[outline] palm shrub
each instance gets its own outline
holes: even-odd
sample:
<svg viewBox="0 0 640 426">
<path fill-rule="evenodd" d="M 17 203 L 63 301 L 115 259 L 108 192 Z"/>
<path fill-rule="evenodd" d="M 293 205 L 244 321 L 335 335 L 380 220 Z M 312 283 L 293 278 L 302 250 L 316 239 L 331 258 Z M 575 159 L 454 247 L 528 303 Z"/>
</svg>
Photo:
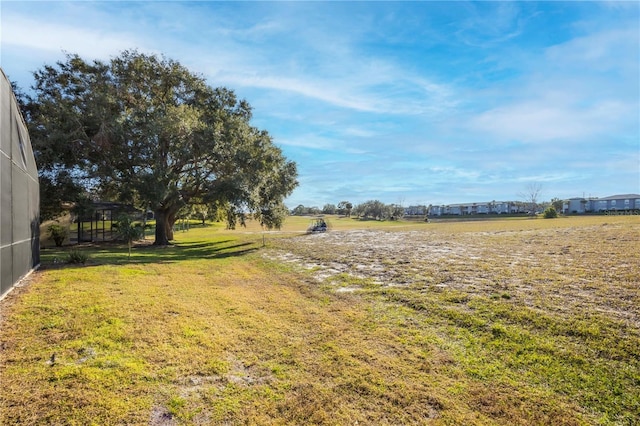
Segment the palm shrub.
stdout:
<svg viewBox="0 0 640 426">
<path fill-rule="evenodd" d="M 66 227 L 58 224 L 53 224 L 48 227 L 48 232 L 49 236 L 54 242 L 57 247 L 61 247 L 68 234 Z"/>
<path fill-rule="evenodd" d="M 131 250 L 133 241 L 140 239 L 142 236 L 144 231 L 143 231 L 142 227 L 135 225 L 130 217 L 126 215 L 122 215 L 117 218 L 117 234 L 119 239 L 126 241 L 128 246 L 129 259 L 131 255 Z"/>
<path fill-rule="evenodd" d="M 68 257 L 67 262 L 71 264 L 84 264 L 88 261 L 89 257 L 89 254 L 81 251 L 79 250 L 72 250 L 71 252 L 70 250 Z"/>
</svg>

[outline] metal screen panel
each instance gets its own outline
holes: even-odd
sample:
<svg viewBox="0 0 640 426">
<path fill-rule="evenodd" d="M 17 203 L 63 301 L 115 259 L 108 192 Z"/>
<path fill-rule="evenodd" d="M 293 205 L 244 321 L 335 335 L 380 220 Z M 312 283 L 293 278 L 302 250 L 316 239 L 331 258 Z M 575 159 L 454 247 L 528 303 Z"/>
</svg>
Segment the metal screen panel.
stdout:
<svg viewBox="0 0 640 426">
<path fill-rule="evenodd" d="M 11 289 L 14 283 L 13 280 L 13 269 L 12 265 L 13 253 L 13 249 L 11 245 L 1 248 L 0 251 L 0 278 L 1 282 L 0 289 L 1 293 L 0 294 L 4 294 Z"/>
<path fill-rule="evenodd" d="M 0 297 L 8 292 L 15 283 L 39 264 L 39 193 L 38 174 L 26 126 L 23 120 L 9 82 L 4 73 L 0 73 L 0 151 Z"/>
<path fill-rule="evenodd" d="M 29 194 L 28 195 L 29 187 L 27 177 L 25 172 L 18 167 L 14 163 L 12 169 L 12 188 L 11 206 L 13 213 L 12 218 L 13 244 L 26 240 L 30 240 L 30 220 L 25 220 L 29 215 L 29 208 L 28 204 Z"/>
<path fill-rule="evenodd" d="M 12 242 L 12 207 L 11 209 L 12 197 L 11 185 L 12 171 L 11 162 L 9 158 L 4 155 L 4 152 L 0 152 L 0 227 L 0 247 L 10 246 Z"/>
<path fill-rule="evenodd" d="M 6 77 L 2 73 L 0 87 L 0 150 L 10 158 L 11 146 L 11 103 L 12 95 L 10 85 L 6 84 Z"/>
</svg>

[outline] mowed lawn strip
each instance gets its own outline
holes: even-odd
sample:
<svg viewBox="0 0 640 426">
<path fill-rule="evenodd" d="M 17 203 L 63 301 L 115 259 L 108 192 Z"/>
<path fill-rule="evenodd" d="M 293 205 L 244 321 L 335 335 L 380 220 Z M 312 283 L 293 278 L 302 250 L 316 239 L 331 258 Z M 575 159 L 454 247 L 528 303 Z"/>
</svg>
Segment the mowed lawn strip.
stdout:
<svg viewBox="0 0 640 426">
<path fill-rule="evenodd" d="M 354 296 L 329 294 L 297 274 L 266 264 L 254 256 L 233 256 L 233 249 L 222 257 L 162 262 L 163 253 L 169 259 L 180 257 L 179 247 L 158 254 L 158 263 L 93 264 L 82 267 L 65 267 L 37 272 L 30 285 L 11 295 L 3 309 L 1 374 L 3 389 L 0 421 L 4 424 L 204 424 L 235 423 L 281 424 L 374 422 L 380 424 L 412 423 L 436 416 L 444 403 L 438 399 L 441 384 L 424 368 L 423 354 L 407 351 L 392 330 L 377 326 L 368 303 Z M 226 245 L 246 247 L 224 236 Z M 187 243 L 182 250 L 196 250 Z"/>
<path fill-rule="evenodd" d="M 568 240 L 572 251 L 602 257 L 607 268 L 617 267 L 618 275 L 585 266 L 588 262 L 550 268 L 548 276 L 525 263 L 515 268 L 472 258 L 458 270 L 445 270 L 448 278 L 477 271 L 496 283 L 495 291 L 484 293 L 475 288 L 437 289 L 439 269 L 430 270 L 432 281 L 395 286 L 344 273 L 321 283 L 312 276 L 319 266 L 308 270 L 274 259 L 271 246 L 281 246 L 308 255 L 298 242 L 313 240 L 273 233 L 263 249 L 261 233 L 227 232 L 213 226 L 177 234 L 179 245 L 165 249 L 137 248 L 128 262 L 125 247 L 91 247 L 92 259 L 87 266 L 51 268 L 36 273 L 30 285 L 20 288 L 2 302 L 0 340 L 1 424 L 356 424 L 628 424 L 640 415 L 638 327 L 594 306 L 569 300 L 575 315 L 558 310 L 558 299 L 546 301 L 547 290 L 536 289 L 536 285 L 547 285 L 555 295 L 585 276 L 597 276 L 594 292 L 603 300 L 612 293 L 608 310 L 628 307 L 629 299 L 637 300 L 637 270 L 631 265 L 638 253 L 626 253 L 639 230 L 637 221 L 622 221 L 618 231 L 607 230 L 606 238 L 623 241 L 609 257 L 583 243 L 581 230 L 593 223 L 534 220 L 488 224 L 393 224 L 392 230 L 421 229 L 472 245 L 501 244 L 505 251 L 521 249 L 523 230 L 534 253 L 544 246 L 545 229 L 557 227 Z M 525 280 L 536 291 L 534 303 L 506 284 Z M 311 249 L 320 260 L 338 256 L 338 249 L 320 245 Z M 338 230 L 358 226 L 358 221 L 336 220 Z M 44 255 L 47 261 L 65 254 L 57 252 Z M 354 292 L 339 292 L 338 288 L 360 288 Z"/>
</svg>

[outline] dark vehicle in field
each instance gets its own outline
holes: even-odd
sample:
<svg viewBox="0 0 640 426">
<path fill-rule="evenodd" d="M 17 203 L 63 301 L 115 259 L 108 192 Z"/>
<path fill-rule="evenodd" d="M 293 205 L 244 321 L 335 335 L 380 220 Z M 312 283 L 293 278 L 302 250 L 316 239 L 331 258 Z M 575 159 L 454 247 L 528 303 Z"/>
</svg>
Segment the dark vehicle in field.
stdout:
<svg viewBox="0 0 640 426">
<path fill-rule="evenodd" d="M 317 219 L 313 219 L 310 225 L 307 230 L 308 233 L 313 233 L 326 232 L 328 228 L 326 221 L 322 218 L 315 218 Z"/>
</svg>

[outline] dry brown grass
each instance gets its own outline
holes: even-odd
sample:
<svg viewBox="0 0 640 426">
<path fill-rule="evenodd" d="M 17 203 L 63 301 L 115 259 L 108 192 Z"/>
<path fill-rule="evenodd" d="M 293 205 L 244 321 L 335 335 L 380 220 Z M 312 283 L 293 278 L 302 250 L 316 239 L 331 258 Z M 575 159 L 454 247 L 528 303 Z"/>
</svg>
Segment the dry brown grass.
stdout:
<svg viewBox="0 0 640 426">
<path fill-rule="evenodd" d="M 640 249 L 640 222 L 637 217 L 580 217 L 554 220 L 528 219 L 496 221 L 443 222 L 383 230 L 354 230 L 300 237 L 278 242 L 279 251 L 272 255 L 313 275 L 329 291 L 354 293 L 366 298 L 388 301 L 381 313 L 408 310 L 409 324 L 398 330 L 399 335 L 410 330 L 411 337 L 431 341 L 435 351 L 460 369 L 446 372 L 456 377 L 456 386 L 465 387 L 456 408 L 465 406 L 496 421 L 521 424 L 598 423 L 628 424 L 640 416 L 639 368 L 640 322 Z"/>
</svg>

